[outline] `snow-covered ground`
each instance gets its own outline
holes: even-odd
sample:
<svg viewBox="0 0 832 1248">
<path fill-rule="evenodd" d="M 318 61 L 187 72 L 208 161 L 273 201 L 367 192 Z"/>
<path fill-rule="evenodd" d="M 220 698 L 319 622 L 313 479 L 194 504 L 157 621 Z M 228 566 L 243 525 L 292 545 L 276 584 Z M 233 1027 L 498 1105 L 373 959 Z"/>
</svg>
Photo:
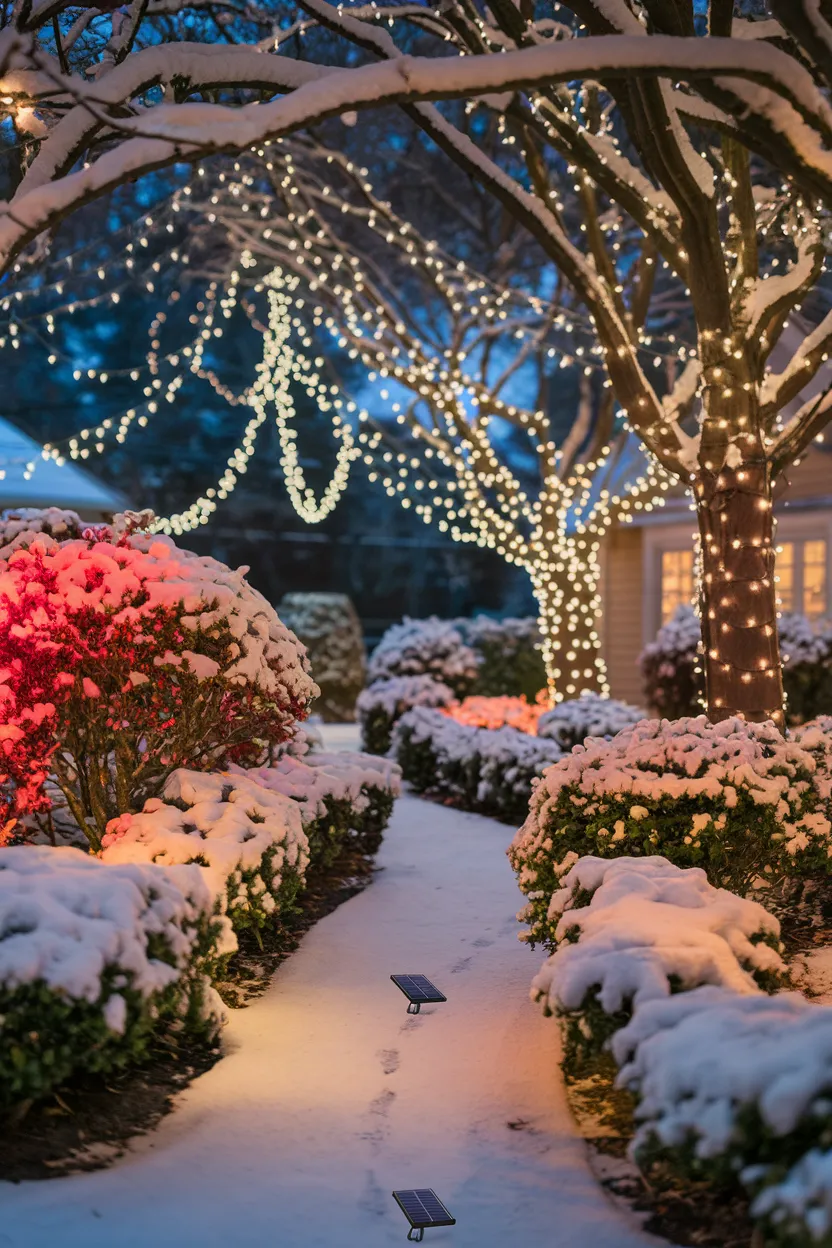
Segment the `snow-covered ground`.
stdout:
<svg viewBox="0 0 832 1248">
<path fill-rule="evenodd" d="M 184 1092 L 177 1110 L 110 1170 L 44 1183 L 0 1184 L 0 1248 L 332 1248 L 373 1248 L 405 1242 L 407 1223 L 390 1197 L 393 1188 L 433 1186 L 457 1218 L 457 1227 L 425 1232 L 425 1245 L 465 1248 L 554 1243 L 560 1248 L 641 1248 L 656 1241 L 643 1234 L 606 1200 L 589 1171 L 581 1142 L 575 1137 L 559 1080 L 557 1026 L 528 1001 L 529 982 L 543 957 L 518 942 L 515 915 L 521 900 L 505 855 L 509 827 L 404 796 L 397 805 L 374 883 L 312 929 L 261 1000 L 234 1015 L 225 1035 L 228 1056 Z M 424 972 L 444 990 L 449 1000 L 410 1018 L 390 972 Z M 325 733 L 329 748 L 349 748 L 356 736 L 340 726 Z"/>
</svg>

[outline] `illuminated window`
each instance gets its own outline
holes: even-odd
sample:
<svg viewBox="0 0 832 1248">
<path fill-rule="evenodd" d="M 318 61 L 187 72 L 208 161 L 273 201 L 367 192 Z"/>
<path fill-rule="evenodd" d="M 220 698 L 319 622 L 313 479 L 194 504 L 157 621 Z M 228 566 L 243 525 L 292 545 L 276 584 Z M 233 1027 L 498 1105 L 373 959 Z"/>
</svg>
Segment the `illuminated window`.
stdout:
<svg viewBox="0 0 832 1248">
<path fill-rule="evenodd" d="M 827 541 L 822 539 L 783 542 L 778 549 L 776 560 L 776 573 L 779 578 L 777 587 L 783 611 L 796 611 L 814 619 L 827 612 Z"/>
<path fill-rule="evenodd" d="M 789 612 L 794 610 L 795 596 L 795 568 L 794 564 L 795 552 L 795 545 L 791 542 L 784 542 L 776 555 L 776 573 L 779 578 L 777 589 L 781 600 L 781 609 Z"/>
<path fill-rule="evenodd" d="M 669 620 L 680 605 L 690 605 L 693 596 L 694 584 L 694 558 L 692 550 L 664 550 L 661 556 L 661 580 L 662 622 Z"/>
</svg>

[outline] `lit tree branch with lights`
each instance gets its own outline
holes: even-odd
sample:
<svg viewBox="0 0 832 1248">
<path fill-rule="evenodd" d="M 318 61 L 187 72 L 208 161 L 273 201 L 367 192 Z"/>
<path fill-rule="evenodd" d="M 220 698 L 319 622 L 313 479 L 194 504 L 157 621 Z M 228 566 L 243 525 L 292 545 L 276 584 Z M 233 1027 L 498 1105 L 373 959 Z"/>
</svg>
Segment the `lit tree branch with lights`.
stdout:
<svg viewBox="0 0 832 1248">
<path fill-rule="evenodd" d="M 529 574 L 538 603 L 550 695 L 555 701 L 584 691 L 609 692 L 600 644 L 599 549 L 610 523 L 653 508 L 671 479 L 661 468 L 639 456 L 613 416 L 613 403 L 591 323 L 557 282 L 548 298 L 510 280 L 519 260 L 514 249 L 494 266 L 507 272 L 488 279 L 447 255 L 375 194 L 366 171 L 339 153 L 308 142 L 277 146 L 267 162 L 246 161 L 203 196 L 196 187 L 189 202 L 221 230 L 235 260 L 242 254 L 244 262 L 224 283 L 236 293 L 241 283 L 262 287 L 264 263 L 269 269 L 270 320 L 265 332 L 265 366 L 251 399 L 260 419 L 272 369 L 284 373 L 292 330 L 309 349 L 325 329 L 342 357 L 359 363 L 381 401 L 358 413 L 358 436 L 346 443 L 347 414 L 356 407 L 337 385 L 320 383 L 309 395 L 334 414 L 340 457 L 360 457 L 387 494 L 456 540 L 488 547 Z M 581 397 L 572 420 L 557 422 L 547 395 L 558 367 L 571 365 L 581 372 Z M 346 478 L 335 481 L 317 513 L 298 479 L 297 456 L 287 459 L 284 442 L 284 472 L 297 510 L 308 522 L 322 519 Z M 270 391 L 281 436 L 285 437 L 289 396 L 280 380 Z M 534 256 L 541 290 L 549 275 Z M 655 335 L 646 340 L 652 353 L 659 349 Z M 642 280 L 636 263 L 630 283 Z"/>
<path fill-rule="evenodd" d="M 832 191 L 830 81 L 832 30 L 825 8 L 812 0 L 769 0 L 769 21 L 754 23 L 724 0 L 712 0 L 700 16 L 691 0 L 571 0 L 545 16 L 501 0 L 482 10 L 466 3 L 340 10 L 321 0 L 305 0 L 307 61 L 281 53 L 279 35 L 231 48 L 199 43 L 144 43 L 152 14 L 135 5 L 127 22 L 113 18 L 112 44 L 65 68 L 52 36 L 45 38 L 47 6 L 23 6 L 0 40 L 1 85 L 21 122 L 45 130 L 0 223 L 0 253 L 6 265 L 38 234 L 80 204 L 143 172 L 215 152 L 253 148 L 347 111 L 397 102 L 425 134 L 525 226 L 592 318 L 616 401 L 651 455 L 694 489 L 702 539 L 703 631 L 710 714 L 783 719 L 771 508 L 774 483 L 826 424 L 832 405 L 827 393 L 782 423 L 779 414 L 828 362 L 832 318 L 825 318 L 778 374 L 768 366 L 787 319 L 822 278 L 825 242 L 817 204 Z M 641 361 L 639 300 L 625 290 L 617 258 L 591 223 L 614 205 L 642 231 L 644 269 L 663 263 L 690 292 L 699 348 L 668 396 L 660 398 Z M 441 109 L 428 100 L 474 99 L 499 93 L 506 147 L 521 164 L 488 156 L 453 107 Z M 589 222 L 581 247 L 571 238 L 557 206 L 564 162 L 574 170 Z M 315 62 L 315 25 L 334 36 L 346 68 Z M 777 245 L 759 246 L 759 230 L 777 231 Z"/>
</svg>

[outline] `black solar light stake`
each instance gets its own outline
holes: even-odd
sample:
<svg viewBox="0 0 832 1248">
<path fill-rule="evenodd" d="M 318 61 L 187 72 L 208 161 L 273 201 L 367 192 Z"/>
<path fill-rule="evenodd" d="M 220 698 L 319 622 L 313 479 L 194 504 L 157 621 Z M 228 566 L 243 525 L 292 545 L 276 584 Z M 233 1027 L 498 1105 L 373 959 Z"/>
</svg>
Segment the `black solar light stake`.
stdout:
<svg viewBox="0 0 832 1248">
<path fill-rule="evenodd" d="M 432 1189 L 412 1189 L 392 1192 L 393 1196 L 410 1223 L 407 1239 L 413 1242 L 421 1242 L 425 1228 L 456 1225 L 456 1221 Z"/>
<path fill-rule="evenodd" d="M 421 1004 L 445 1002 L 448 1000 L 426 976 L 418 974 L 393 974 L 390 978 L 408 998 L 409 1002 L 407 1009 L 408 1014 L 419 1014 Z"/>
</svg>

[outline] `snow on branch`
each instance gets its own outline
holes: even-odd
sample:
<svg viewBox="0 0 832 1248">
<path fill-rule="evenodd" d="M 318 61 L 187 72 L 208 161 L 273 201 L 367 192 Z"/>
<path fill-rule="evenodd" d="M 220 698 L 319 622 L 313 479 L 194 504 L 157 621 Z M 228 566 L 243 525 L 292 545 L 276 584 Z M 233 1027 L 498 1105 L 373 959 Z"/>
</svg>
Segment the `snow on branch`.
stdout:
<svg viewBox="0 0 832 1248">
<path fill-rule="evenodd" d="M 531 88 L 588 76 L 614 78 L 634 73 L 690 80 L 726 77 L 733 91 L 763 92 L 780 103 L 783 137 L 789 142 L 795 120 L 803 124 L 794 146 L 804 147 L 807 130 L 814 138 L 812 161 L 823 176 L 832 179 L 832 155 L 823 146 L 832 134 L 832 110 L 806 70 L 781 50 L 756 41 L 625 35 L 584 38 L 526 47 L 497 56 L 394 57 L 379 63 L 341 69 L 305 64 L 250 48 L 169 43 L 135 52 L 94 82 L 53 73 L 56 93 L 68 93 L 79 102 L 43 142 L 30 183 L 25 178 L 7 211 L 0 235 L 0 259 L 6 263 L 31 238 L 80 203 L 141 172 L 209 152 L 242 150 L 346 111 L 395 102 L 413 102 Z M 124 117 L 121 105 L 152 84 L 177 79 L 195 88 L 227 85 L 264 87 L 290 91 L 280 99 L 231 107 L 226 104 L 162 102 Z M 88 106 L 106 113 L 121 141 L 85 170 L 59 176 L 77 157 L 77 146 L 91 126 Z M 4 74 L 27 67 L 45 70 L 44 57 L 13 30 L 0 35 L 0 65 Z M 41 194 L 45 179 L 58 176 L 60 183 L 52 195 Z M 307 1 L 317 14 L 332 7 Z"/>
</svg>

